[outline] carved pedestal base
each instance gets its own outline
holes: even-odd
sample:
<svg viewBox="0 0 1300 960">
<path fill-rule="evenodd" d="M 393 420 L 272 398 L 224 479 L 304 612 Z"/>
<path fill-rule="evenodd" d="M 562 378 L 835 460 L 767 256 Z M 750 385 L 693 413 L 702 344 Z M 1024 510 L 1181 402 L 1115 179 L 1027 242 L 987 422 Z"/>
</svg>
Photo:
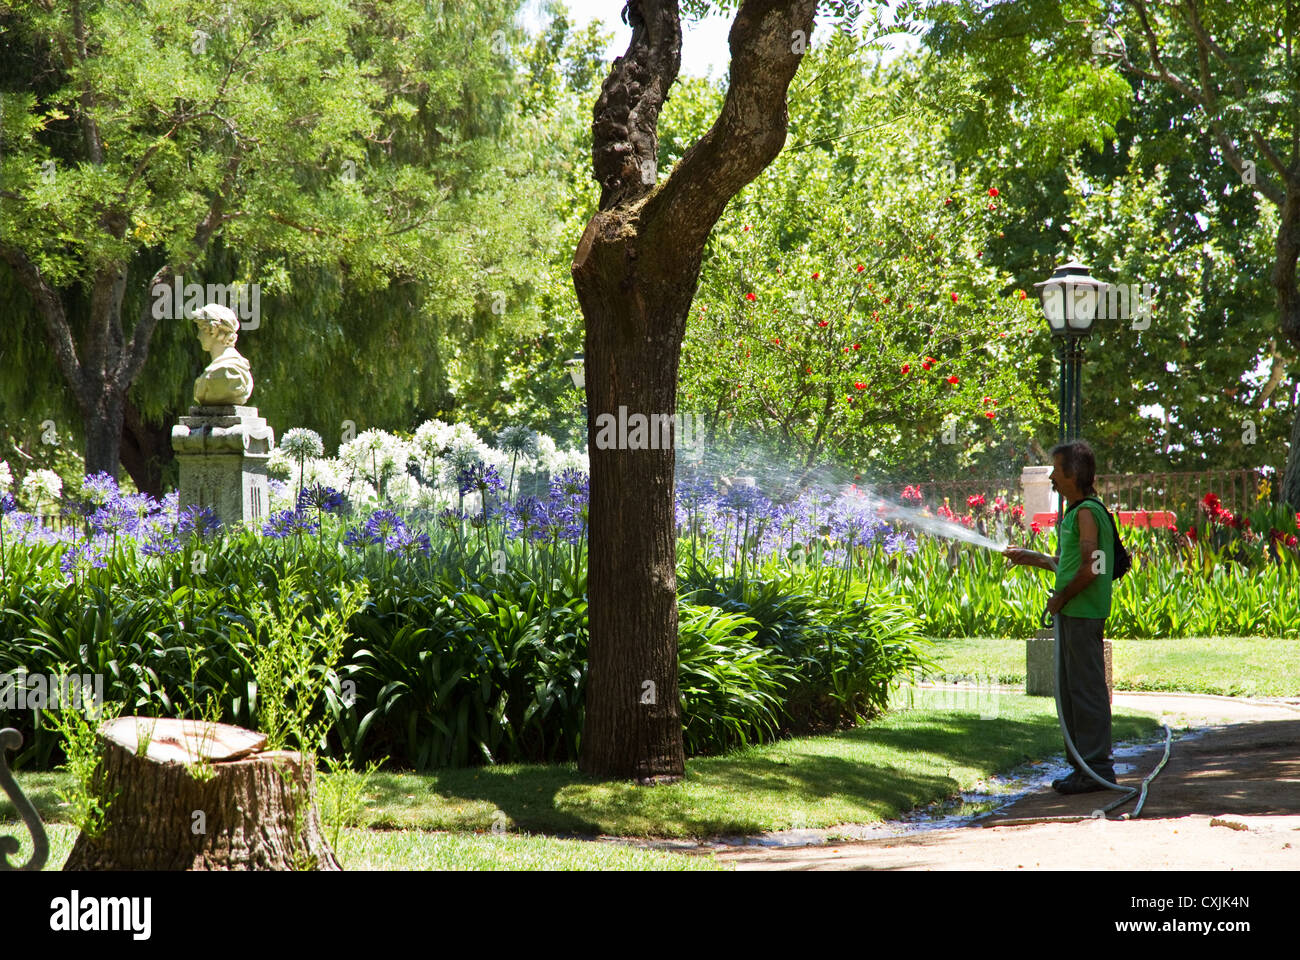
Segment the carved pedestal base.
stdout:
<svg viewBox="0 0 1300 960">
<path fill-rule="evenodd" d="M 179 503 L 182 509 L 189 506 L 210 508 L 223 525 L 262 521 L 269 512 L 269 490 L 266 467 L 274 442 L 273 431 L 257 413 L 257 408 L 248 406 L 224 406 L 220 407 L 191 407 L 189 416 L 181 417 L 172 434 L 172 443 L 180 468 Z"/>
</svg>

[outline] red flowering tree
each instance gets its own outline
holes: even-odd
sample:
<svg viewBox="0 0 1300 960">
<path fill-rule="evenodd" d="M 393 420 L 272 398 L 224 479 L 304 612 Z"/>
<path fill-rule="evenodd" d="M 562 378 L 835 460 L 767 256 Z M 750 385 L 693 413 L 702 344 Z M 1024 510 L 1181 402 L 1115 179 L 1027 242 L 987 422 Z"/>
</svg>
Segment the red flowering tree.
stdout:
<svg viewBox="0 0 1300 960">
<path fill-rule="evenodd" d="M 865 128 L 880 109 L 865 68 L 841 46 L 817 53 L 864 88 L 843 100 L 856 105 L 832 122 L 816 112 L 792 117 L 793 139 L 817 149 L 787 150 L 724 213 L 709 248 L 683 352 L 682 401 L 707 419 L 712 441 L 749 431 L 795 453 L 807 469 L 828 458 L 865 464 L 907 480 L 926 471 L 960 469 L 994 448 L 1005 459 L 1008 444 L 1021 446 L 1037 425 L 1050 425 L 1054 412 L 1044 386 L 1024 376 L 1029 341 L 1043 326 L 1036 301 L 982 261 L 983 244 L 1000 231 L 1000 188 L 956 178 L 926 145 L 940 141 L 939 131 L 901 143 L 885 137 L 841 138 L 837 131 Z"/>
</svg>

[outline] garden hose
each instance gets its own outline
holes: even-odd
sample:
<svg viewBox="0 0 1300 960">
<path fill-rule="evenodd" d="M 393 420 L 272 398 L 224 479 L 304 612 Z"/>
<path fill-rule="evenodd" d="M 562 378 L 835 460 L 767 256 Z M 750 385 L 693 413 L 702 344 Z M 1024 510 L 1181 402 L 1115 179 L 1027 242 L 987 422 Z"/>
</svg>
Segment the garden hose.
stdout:
<svg viewBox="0 0 1300 960">
<path fill-rule="evenodd" d="M 1103 818 L 1106 813 L 1127 802 L 1134 797 L 1138 796 L 1138 803 L 1133 811 L 1122 815 L 1119 819 L 1126 820 L 1138 817 L 1145 802 L 1150 783 L 1164 767 L 1169 757 L 1172 743 L 1172 734 L 1168 724 L 1163 724 L 1166 736 L 1164 756 L 1156 767 L 1143 781 L 1140 788 L 1122 786 L 1105 780 L 1095 773 L 1080 756 L 1068 730 L 1063 713 L 1061 701 L 1063 651 L 1060 616 L 1056 615 L 1052 619 L 1055 635 L 1054 653 L 1055 671 L 1055 682 L 1054 686 L 1056 710 L 1060 727 L 1070 755 L 1082 770 L 1098 783 L 1109 789 L 1124 792 L 1123 796 L 1094 812 L 1093 817 Z M 1049 614 L 1045 609 L 1041 619 L 1042 626 L 1046 627 Z"/>
</svg>

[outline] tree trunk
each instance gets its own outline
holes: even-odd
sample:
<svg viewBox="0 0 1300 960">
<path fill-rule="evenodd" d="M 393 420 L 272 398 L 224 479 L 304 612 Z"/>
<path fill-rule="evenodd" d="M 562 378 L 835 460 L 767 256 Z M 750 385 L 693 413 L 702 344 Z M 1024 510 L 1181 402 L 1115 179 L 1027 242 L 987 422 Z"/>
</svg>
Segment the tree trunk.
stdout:
<svg viewBox="0 0 1300 960">
<path fill-rule="evenodd" d="M 618 423 L 620 406 L 628 417 L 675 414 L 678 361 L 686 314 L 693 294 L 695 277 L 684 278 L 691 286 L 673 291 L 652 282 L 649 263 L 629 272 L 625 249 L 615 249 L 581 275 L 580 297 L 587 322 L 585 346 L 591 479 L 589 514 L 590 667 L 580 768 L 592 774 L 650 782 L 683 776 L 684 755 L 677 672 L 676 540 L 674 506 L 674 449 L 602 449 L 599 417 Z"/>
<path fill-rule="evenodd" d="M 340 870 L 340 866 L 323 834 L 314 802 L 313 771 L 296 752 L 247 750 L 205 751 L 203 745 L 242 736 L 247 742 L 264 743 L 266 737 L 222 724 L 200 725 L 182 721 L 127 717 L 100 727 L 106 746 L 98 795 L 109 798 L 106 819 L 97 837 L 78 836 L 64 870 Z M 144 756 L 138 756 L 133 729 L 137 723 L 143 729 L 153 724 L 153 737 Z M 210 777 L 204 778 L 205 769 L 180 761 L 216 753 L 207 766 Z M 168 734 L 182 725 L 192 731 L 188 738 Z"/>
<path fill-rule="evenodd" d="M 1294 404 L 1292 431 L 1290 435 L 1290 450 L 1277 499 L 1278 503 L 1287 503 L 1293 511 L 1300 512 L 1300 401 Z"/>
<path fill-rule="evenodd" d="M 655 782 L 685 775 L 677 674 L 677 619 L 673 449 L 647 449 L 654 421 L 638 441 L 632 418 L 675 415 L 680 350 L 706 240 L 728 201 L 767 166 L 784 145 L 787 123 L 785 99 L 813 26 L 816 0 L 743 0 L 730 30 L 731 80 L 721 113 L 707 133 L 686 153 L 665 181 L 657 171 L 657 118 L 679 68 L 681 33 L 676 0 L 628 0 L 624 13 L 633 33 L 626 55 L 616 58 L 594 109 L 592 171 L 602 188 L 598 213 L 590 220 L 576 253 L 571 273 L 586 322 L 585 354 L 590 466 L 589 573 L 590 663 L 579 769 L 597 776 Z M 628 425 L 612 445 L 601 420 Z"/>
<path fill-rule="evenodd" d="M 1275 246 L 1276 258 L 1272 279 L 1276 294 L 1282 334 L 1295 346 L 1300 347 L 1300 295 L 1297 291 L 1296 270 L 1300 252 L 1300 188 L 1289 185 L 1280 212 L 1280 221 Z M 1300 404 L 1294 409 L 1289 451 L 1277 502 L 1288 502 L 1294 510 L 1300 511 Z"/>
<path fill-rule="evenodd" d="M 156 498 L 161 498 L 163 494 L 163 482 L 165 467 L 174 460 L 171 444 L 171 425 L 167 421 L 157 424 L 145 420 L 128 396 L 125 406 L 120 448 L 121 463 L 139 490 Z"/>
<path fill-rule="evenodd" d="M 88 398 L 82 405 L 85 434 L 85 471 L 87 475 L 104 472 L 116 478 L 119 474 L 121 441 L 123 431 L 125 398 L 122 392 L 106 385 Z"/>
</svg>

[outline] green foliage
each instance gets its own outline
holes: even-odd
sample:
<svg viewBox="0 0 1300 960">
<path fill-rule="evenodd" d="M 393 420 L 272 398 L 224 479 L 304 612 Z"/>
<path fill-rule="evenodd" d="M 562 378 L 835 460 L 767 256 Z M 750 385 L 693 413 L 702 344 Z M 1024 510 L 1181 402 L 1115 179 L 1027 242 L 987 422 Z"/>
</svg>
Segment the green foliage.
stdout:
<svg viewBox="0 0 1300 960">
<path fill-rule="evenodd" d="M 792 94 L 790 146 L 730 205 L 710 240 L 683 352 L 681 403 L 704 416 L 711 444 L 769 436 L 806 470 L 827 459 L 864 465 L 877 479 L 892 479 L 980 467 L 1006 474 L 1017 449 L 1048 420 L 1045 390 L 1020 374 L 1029 332 L 1037 328 L 1036 305 L 983 256 L 1004 225 L 1003 194 L 1014 189 L 1004 176 L 986 181 L 958 175 L 931 146 L 945 136 L 944 120 L 898 101 L 899 75 L 868 66 L 848 41 L 840 39 L 810 54 L 808 87 Z M 698 84 L 671 100 L 665 111 L 665 141 L 671 151 L 690 139 L 678 130 L 709 114 L 718 93 Z"/>
<path fill-rule="evenodd" d="M 105 826 L 108 810 L 116 795 L 107 791 L 103 779 L 104 742 L 97 733 L 100 723 L 113 718 L 116 714 L 111 704 L 103 711 L 84 711 L 68 708 L 44 711 L 43 715 L 51 727 L 61 738 L 65 761 L 60 768 L 71 775 L 71 784 L 58 789 L 57 796 L 69 808 L 71 821 L 89 838 L 101 836 Z"/>
<path fill-rule="evenodd" d="M 251 659 L 252 674 L 257 686 L 257 721 L 270 749 L 283 749 L 292 745 L 314 756 L 329 724 L 323 719 L 310 723 L 323 689 L 322 674 L 328 674 L 336 665 L 348 636 L 347 622 L 362 608 L 367 591 L 366 584 L 340 585 L 338 598 L 313 618 L 307 614 L 308 605 L 315 606 L 318 601 L 299 591 L 297 577 L 293 573 L 281 580 L 274 604 L 263 600 L 250 612 L 254 625 L 252 630 L 238 622 L 231 627 L 254 652 Z"/>
</svg>

